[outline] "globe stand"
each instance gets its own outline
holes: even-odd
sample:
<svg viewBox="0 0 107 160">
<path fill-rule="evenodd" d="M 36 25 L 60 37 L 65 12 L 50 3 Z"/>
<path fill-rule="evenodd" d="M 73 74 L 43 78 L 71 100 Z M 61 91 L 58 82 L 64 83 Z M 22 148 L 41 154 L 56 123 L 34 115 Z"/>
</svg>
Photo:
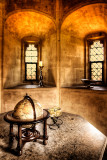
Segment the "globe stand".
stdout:
<svg viewBox="0 0 107 160">
<path fill-rule="evenodd" d="M 22 141 L 25 142 L 23 141 L 27 142 L 31 141 L 32 139 L 32 141 L 38 139 L 40 136 L 40 132 L 37 130 L 33 128 L 26 128 L 22 129 Z"/>
<path fill-rule="evenodd" d="M 22 149 L 24 145 L 26 142 L 35 141 L 38 139 L 44 140 L 43 141 L 43 145 L 46 145 L 47 143 L 48 138 L 47 133 L 47 120 L 49 117 L 49 112 L 47 110 L 43 110 L 43 116 L 36 120 L 37 119 L 31 120 L 23 120 L 17 119 L 12 116 L 13 112 L 13 111 L 8 112 L 4 117 L 4 120 L 9 123 L 10 123 L 9 140 L 9 148 L 11 148 L 13 144 L 14 138 L 16 138 L 17 142 L 17 146 L 16 151 L 18 152 L 16 152 L 18 156 L 22 155 Z M 38 123 L 42 123 L 43 121 L 43 135 L 41 135 L 39 131 L 36 130 L 36 124 Z M 14 134 L 13 129 L 13 125 L 17 125 L 18 127 L 18 134 L 16 135 Z M 33 127 L 27 128 L 23 128 L 23 124 L 25 126 L 31 125 Z"/>
</svg>

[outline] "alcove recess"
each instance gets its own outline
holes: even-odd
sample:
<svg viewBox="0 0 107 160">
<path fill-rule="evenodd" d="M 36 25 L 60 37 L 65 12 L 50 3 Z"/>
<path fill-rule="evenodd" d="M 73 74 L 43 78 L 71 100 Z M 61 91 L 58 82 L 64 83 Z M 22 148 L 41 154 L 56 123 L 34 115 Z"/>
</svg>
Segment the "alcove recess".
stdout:
<svg viewBox="0 0 107 160">
<path fill-rule="evenodd" d="M 106 20 L 107 16 L 107 4 L 101 3 L 97 3 L 99 4 L 91 4 L 80 8 L 74 11 L 67 13 L 65 17 L 63 19 L 61 30 L 61 73 L 60 71 L 61 79 L 61 87 L 71 87 L 75 85 L 77 85 L 77 86 L 82 84 L 81 79 L 86 78 L 85 75 L 85 56 L 85 39 L 87 36 L 88 35 L 98 33 L 106 33 L 107 31 L 107 26 L 106 28 L 107 22 Z"/>
<path fill-rule="evenodd" d="M 22 11 L 15 12 L 8 15 L 7 15 L 4 27 L 4 40 L 3 69 L 3 87 L 5 88 L 9 88 L 24 84 L 23 83 L 22 72 L 22 54 L 23 50 L 22 45 L 22 39 L 26 39 L 26 37 L 30 37 L 30 40 L 35 38 L 36 37 L 41 48 L 40 54 L 39 52 L 40 57 L 38 59 L 43 61 L 44 68 L 43 69 L 44 84 L 49 85 L 55 86 L 56 84 L 56 27 L 53 19 L 50 17 L 39 12 L 34 11 L 20 10 Z M 39 75 L 39 70 L 38 73 Z"/>
<path fill-rule="evenodd" d="M 61 65 L 60 72 L 60 76 L 61 80 L 60 83 L 61 89 L 60 93 L 61 99 L 60 104 L 62 108 L 63 111 L 72 113 L 80 115 L 86 119 L 97 128 L 105 134 L 107 133 L 106 124 L 106 116 L 105 112 L 106 108 L 106 95 L 107 90 L 104 90 L 100 88 L 99 90 L 83 89 L 79 89 L 75 86 L 78 86 L 82 84 L 81 79 L 85 78 L 85 39 L 88 35 L 92 34 L 101 33 L 107 33 L 107 20 L 106 22 L 107 16 L 107 4 L 101 3 L 97 4 L 94 4 L 88 5 L 67 13 L 64 17 L 62 22 L 61 31 L 61 48 L 60 67 Z"/>
</svg>

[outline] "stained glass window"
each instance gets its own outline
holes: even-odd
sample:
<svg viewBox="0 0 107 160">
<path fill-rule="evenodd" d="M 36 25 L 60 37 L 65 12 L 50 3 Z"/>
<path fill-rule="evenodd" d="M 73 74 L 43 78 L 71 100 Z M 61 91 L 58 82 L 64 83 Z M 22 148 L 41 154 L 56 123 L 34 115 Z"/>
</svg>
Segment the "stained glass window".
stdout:
<svg viewBox="0 0 107 160">
<path fill-rule="evenodd" d="M 25 68 L 26 72 L 25 70 L 25 76 L 26 80 L 36 80 L 37 74 L 37 61 L 38 57 L 37 46 L 36 48 L 34 44 L 30 44 L 26 47 L 25 56 Z"/>
<path fill-rule="evenodd" d="M 104 55 L 104 47 L 102 43 L 101 44 L 100 40 L 95 40 L 91 46 L 90 44 L 89 53 L 90 68 L 91 74 L 91 80 L 102 81 L 103 81 L 103 69 Z"/>
</svg>

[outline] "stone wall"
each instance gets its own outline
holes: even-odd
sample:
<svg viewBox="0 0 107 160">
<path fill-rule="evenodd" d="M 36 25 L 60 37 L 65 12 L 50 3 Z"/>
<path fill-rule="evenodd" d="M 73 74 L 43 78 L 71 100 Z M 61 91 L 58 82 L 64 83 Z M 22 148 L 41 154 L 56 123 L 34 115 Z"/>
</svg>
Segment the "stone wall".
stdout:
<svg viewBox="0 0 107 160">
<path fill-rule="evenodd" d="M 4 0 L 2 1 L 0 1 L 0 114 L 2 111 L 2 97 L 1 99 L 2 95 L 2 68 L 3 64 L 2 62 L 3 54 L 3 44 L 2 46 L 3 40 L 3 28 L 4 14 L 4 8 L 5 4 L 4 6 Z"/>
<path fill-rule="evenodd" d="M 78 38 L 79 37 L 72 37 L 70 34 L 70 33 L 67 35 L 62 33 L 61 36 L 61 70 L 60 74 L 61 80 L 61 87 L 68 87 L 76 84 L 80 84 L 81 82 L 81 80 L 84 76 L 84 44 L 83 40 Z"/>
<path fill-rule="evenodd" d="M 46 38 L 42 43 L 42 59 L 44 67 L 43 70 L 44 83 L 49 85 L 56 86 L 57 72 L 56 74 L 57 70 L 57 64 L 56 57 L 57 59 L 56 52 L 56 34 L 57 33 L 53 34 Z"/>
<path fill-rule="evenodd" d="M 79 89 L 72 89 L 62 88 L 61 91 L 61 106 L 63 111 L 71 113 L 80 115 L 89 121 L 89 122 L 103 133 L 106 135 L 107 135 L 107 91 L 98 91 Z"/>
<path fill-rule="evenodd" d="M 28 89 L 4 89 L 3 96 L 2 112 L 6 112 L 14 109 L 15 105 L 21 100 L 23 99 L 23 98 L 26 94 L 26 93 L 32 97 L 30 98 L 32 98 L 36 100 L 41 104 L 43 108 L 47 109 L 54 106 L 57 106 L 58 104 L 57 89 L 53 87 L 54 88 L 44 88 Z"/>
<path fill-rule="evenodd" d="M 4 43 L 3 59 L 3 87 L 6 88 L 15 86 L 21 83 L 21 42 L 18 40 L 12 37 L 12 36 L 5 28 L 4 30 L 4 40 L 3 45 Z"/>
</svg>

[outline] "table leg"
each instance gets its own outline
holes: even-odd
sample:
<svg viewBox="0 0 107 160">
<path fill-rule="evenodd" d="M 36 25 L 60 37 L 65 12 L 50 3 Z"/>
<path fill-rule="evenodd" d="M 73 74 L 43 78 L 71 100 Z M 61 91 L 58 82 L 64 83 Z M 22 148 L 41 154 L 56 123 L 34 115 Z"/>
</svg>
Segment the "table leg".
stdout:
<svg viewBox="0 0 107 160">
<path fill-rule="evenodd" d="M 36 124 L 34 124 L 33 129 L 33 133 L 35 133 L 36 129 Z M 34 142 L 37 142 L 37 139 L 35 139 Z"/>
<path fill-rule="evenodd" d="M 43 134 L 43 144 L 46 145 L 47 143 L 46 139 L 47 141 L 47 119 L 45 120 L 44 121 Z"/>
<path fill-rule="evenodd" d="M 9 148 L 11 148 L 13 143 L 13 138 L 14 140 L 13 135 L 13 124 L 10 124 L 10 128 L 9 137 Z"/>
<path fill-rule="evenodd" d="M 19 157 L 21 154 L 22 156 L 22 126 L 20 125 L 18 125 L 18 140 L 17 149 Z"/>
</svg>

